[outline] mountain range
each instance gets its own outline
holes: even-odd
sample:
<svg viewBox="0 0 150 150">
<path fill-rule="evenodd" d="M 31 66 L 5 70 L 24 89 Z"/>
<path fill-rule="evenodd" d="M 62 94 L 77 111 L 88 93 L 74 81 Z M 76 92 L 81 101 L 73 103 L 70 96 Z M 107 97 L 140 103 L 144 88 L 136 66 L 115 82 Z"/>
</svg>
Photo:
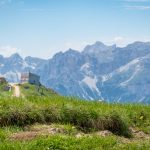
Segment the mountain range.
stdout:
<svg viewBox="0 0 150 150">
<path fill-rule="evenodd" d="M 57 92 L 63 95 L 72 96 L 76 96 L 84 99 L 91 100 L 105 100 L 109 102 L 131 102 L 150 103 L 150 42 L 135 42 L 124 47 L 117 47 L 116 45 L 108 46 L 101 42 L 97 42 L 91 45 L 87 45 L 82 52 L 76 50 L 70 49 L 65 52 L 60 52 L 54 55 L 53 58 L 47 60 L 38 58 L 31 57 L 29 56 L 23 59 L 18 53 L 14 54 L 9 57 L 4 57 L 0 54 L 0 75 L 5 76 L 9 82 L 19 82 L 21 73 L 29 71 L 40 75 L 41 79 L 41 83 L 46 86 L 52 88 Z"/>
</svg>

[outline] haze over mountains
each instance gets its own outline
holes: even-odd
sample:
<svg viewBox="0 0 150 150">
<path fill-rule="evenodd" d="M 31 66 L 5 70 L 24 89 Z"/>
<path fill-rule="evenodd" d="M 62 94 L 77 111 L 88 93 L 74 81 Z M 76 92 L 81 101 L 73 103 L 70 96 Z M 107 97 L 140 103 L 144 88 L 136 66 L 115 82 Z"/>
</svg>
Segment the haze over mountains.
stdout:
<svg viewBox="0 0 150 150">
<path fill-rule="evenodd" d="M 81 98 L 93 100 L 105 100 L 111 102 L 135 102 L 150 103 L 150 42 L 135 42 L 126 46 L 125 48 L 116 47 L 116 45 L 108 46 L 100 42 L 97 42 L 92 45 L 87 45 L 82 52 L 71 49 L 63 53 L 61 52 L 54 55 L 52 59 L 46 60 L 38 58 L 34 58 L 29 56 L 24 59 L 18 54 L 14 54 L 7 58 L 0 55 L 0 74 L 5 76 L 9 82 L 19 82 L 21 72 L 25 72 L 30 71 L 36 73 L 41 76 L 41 83 L 48 87 L 52 88 L 59 93 L 64 95 L 68 95 L 77 96 Z"/>
</svg>

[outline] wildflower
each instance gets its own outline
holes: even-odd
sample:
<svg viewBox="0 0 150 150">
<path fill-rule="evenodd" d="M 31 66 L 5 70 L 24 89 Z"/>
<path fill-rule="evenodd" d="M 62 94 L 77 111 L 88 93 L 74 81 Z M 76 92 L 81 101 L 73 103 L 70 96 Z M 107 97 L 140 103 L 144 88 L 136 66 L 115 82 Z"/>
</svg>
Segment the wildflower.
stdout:
<svg viewBox="0 0 150 150">
<path fill-rule="evenodd" d="M 140 116 L 140 118 L 138 119 L 143 120 L 144 118 L 144 116 Z"/>
</svg>

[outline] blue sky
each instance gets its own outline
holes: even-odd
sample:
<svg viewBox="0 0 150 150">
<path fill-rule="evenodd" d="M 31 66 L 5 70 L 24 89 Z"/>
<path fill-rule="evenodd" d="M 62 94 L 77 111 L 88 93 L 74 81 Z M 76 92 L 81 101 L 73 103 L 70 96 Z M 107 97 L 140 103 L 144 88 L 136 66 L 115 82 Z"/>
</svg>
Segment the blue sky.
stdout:
<svg viewBox="0 0 150 150">
<path fill-rule="evenodd" d="M 44 58 L 48 58 L 52 57 L 55 53 L 60 51 L 64 51 L 70 48 L 76 49 L 80 51 L 84 48 L 85 45 L 93 43 L 97 41 L 101 41 L 105 43 L 110 45 L 115 43 L 119 46 L 123 46 L 134 41 L 150 41 L 150 0 L 0 0 L 0 54 L 7 56 L 15 52 L 19 52 L 21 55 L 25 56 L 29 55 Z"/>
</svg>

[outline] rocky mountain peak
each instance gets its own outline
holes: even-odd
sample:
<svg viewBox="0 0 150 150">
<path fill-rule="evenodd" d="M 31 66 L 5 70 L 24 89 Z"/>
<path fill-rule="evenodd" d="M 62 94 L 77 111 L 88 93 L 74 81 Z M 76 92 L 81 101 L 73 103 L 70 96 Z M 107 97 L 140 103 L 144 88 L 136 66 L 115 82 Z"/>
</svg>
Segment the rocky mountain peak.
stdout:
<svg viewBox="0 0 150 150">
<path fill-rule="evenodd" d="M 116 45 L 108 46 L 101 42 L 96 42 L 95 44 L 89 45 L 84 48 L 83 52 L 79 52 L 75 50 L 71 49 L 64 52 L 60 52 L 54 55 L 54 57 L 48 60 L 44 60 L 39 58 L 29 57 L 22 59 L 18 53 L 6 58 L 0 55 L 0 65 L 0 74 L 5 76 L 10 82 L 15 82 L 19 81 L 19 77 L 21 72 L 25 72 L 29 70 L 41 76 L 41 83 L 46 86 L 52 88 L 60 94 L 65 95 L 78 96 L 78 97 L 90 100 L 105 100 L 111 102 L 135 102 L 150 103 L 150 75 L 150 42 L 135 42 L 123 48 L 116 47 Z"/>
<path fill-rule="evenodd" d="M 86 54 L 97 54 L 102 53 L 106 51 L 111 51 L 115 49 L 116 47 L 116 45 L 108 46 L 101 42 L 97 41 L 97 42 L 91 45 L 88 45 L 84 48 L 83 53 Z"/>
<path fill-rule="evenodd" d="M 8 59 L 13 60 L 23 60 L 21 56 L 17 53 L 12 54 L 9 58 L 8 56 Z"/>
</svg>

